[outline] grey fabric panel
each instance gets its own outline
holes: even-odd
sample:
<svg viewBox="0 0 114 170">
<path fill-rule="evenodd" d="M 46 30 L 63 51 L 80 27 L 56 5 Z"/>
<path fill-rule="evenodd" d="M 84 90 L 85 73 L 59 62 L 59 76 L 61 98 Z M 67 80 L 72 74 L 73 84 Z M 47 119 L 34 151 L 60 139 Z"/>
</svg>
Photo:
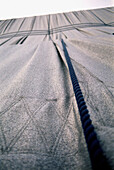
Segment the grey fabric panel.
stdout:
<svg viewBox="0 0 114 170">
<path fill-rule="evenodd" d="M 114 128 L 114 70 L 113 25 L 112 14 L 113 8 L 104 8 L 106 9 L 101 9 L 73 12 L 58 14 L 8 20 L 0 22 L 0 168 L 4 170 L 11 169 L 30 169 L 58 170 L 62 169 L 79 170 L 91 170 L 91 164 L 84 137 L 79 114 L 65 58 L 63 48 L 61 44 L 61 39 L 64 39 L 69 54 L 77 76 L 94 125 L 95 129 L 104 152 L 111 166 L 114 167 Z"/>
<path fill-rule="evenodd" d="M 94 24 L 98 25 L 101 24 L 113 24 L 113 8 L 110 9 L 112 10 L 108 10 L 108 8 L 104 9 L 100 9 L 83 11 L 72 12 L 60 14 L 54 14 L 42 16 L 32 17 L 23 18 L 6 20 L 6 21 L 3 22 L 2 20 L 0 23 L 0 31 L 2 31 L 2 34 L 6 33 L 15 32 L 19 30 L 21 31 L 38 30 L 47 30 L 50 24 L 50 28 L 53 29 L 57 27 L 62 27 L 64 28 L 66 26 L 68 30 L 69 24 L 76 24 L 77 26 L 81 24 L 82 24 L 81 26 L 85 27 L 85 25 L 90 27 Z M 18 24 L 17 22 L 18 20 Z"/>
</svg>

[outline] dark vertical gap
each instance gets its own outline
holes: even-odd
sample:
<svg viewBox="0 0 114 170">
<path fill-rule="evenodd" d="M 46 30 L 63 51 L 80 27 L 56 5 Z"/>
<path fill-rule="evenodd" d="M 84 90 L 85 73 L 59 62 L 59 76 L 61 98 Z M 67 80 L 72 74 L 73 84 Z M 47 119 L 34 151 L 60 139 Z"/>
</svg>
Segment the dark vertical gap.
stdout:
<svg viewBox="0 0 114 170">
<path fill-rule="evenodd" d="M 58 26 L 59 24 L 57 14 L 56 15 L 56 22 Z"/>
<path fill-rule="evenodd" d="M 63 14 L 68 22 L 70 23 L 71 26 L 72 24 L 67 15 L 68 14 L 63 13 Z"/>
<path fill-rule="evenodd" d="M 50 16 L 49 14 L 48 21 L 48 31 L 49 39 L 51 39 L 50 34 Z"/>
<path fill-rule="evenodd" d="M 29 37 L 27 36 L 25 37 L 24 37 L 22 41 L 19 43 L 21 44 L 25 43 L 23 42 Z"/>
<path fill-rule="evenodd" d="M 75 12 L 72 12 L 74 15 L 80 22 L 81 24 L 81 21 L 79 17 L 76 15 L 79 15 Z"/>
<path fill-rule="evenodd" d="M 90 24 L 90 20 L 88 19 L 88 15 L 87 15 L 86 11 L 81 11 L 82 14 L 85 18 L 85 20 L 86 18 L 89 22 Z"/>
<path fill-rule="evenodd" d="M 23 39 L 23 37 L 19 39 L 16 43 L 16 45 L 20 43 L 19 42 Z"/>
<path fill-rule="evenodd" d="M 0 25 L 0 29 L 2 33 L 2 29 L 4 28 L 4 26 L 7 22 L 7 20 L 6 20 Z"/>
<path fill-rule="evenodd" d="M 8 27 L 9 25 L 9 29 L 13 23 L 14 23 L 16 19 L 11 19 L 9 23 L 7 25 L 4 31 L 5 33 L 5 31 Z M 12 37 L 0 44 L 0 46 L 1 46 L 13 38 L 15 35 L 12 36 Z"/>
<path fill-rule="evenodd" d="M 20 30 L 25 20 L 25 17 L 19 27 L 18 32 Z"/>
<path fill-rule="evenodd" d="M 82 33 L 89 34 L 87 32 L 80 29 L 75 26 L 74 25 L 69 19 L 65 13 L 63 13 L 67 20 L 74 29 Z"/>
<path fill-rule="evenodd" d="M 17 19 L 12 19 L 12 22 L 10 24 L 8 29 L 10 29 L 12 25 L 13 25 L 16 20 Z"/>
<path fill-rule="evenodd" d="M 4 33 L 5 32 L 12 21 L 12 18 L 6 26 L 3 32 Z"/>
<path fill-rule="evenodd" d="M 30 35 L 33 29 L 35 23 L 36 17 L 37 16 L 34 16 L 32 22 L 31 23 L 31 27 L 29 32 L 27 36 L 24 37 L 20 43 L 21 44 L 23 44 L 25 41 Z"/>
<path fill-rule="evenodd" d="M 31 29 L 29 34 L 26 36 L 19 39 L 16 43 L 16 45 L 19 44 L 23 44 L 24 42 L 28 37 L 29 36 L 34 25 L 34 21 L 36 17 L 35 16 L 31 25 Z M 26 18 L 24 18 L 19 28 L 17 33 L 18 33 L 22 26 L 25 21 Z"/>
<path fill-rule="evenodd" d="M 16 36 L 21 28 L 23 24 L 24 23 L 26 18 L 24 18 L 21 23 L 19 27 L 17 32 L 12 38 Z M 19 42 L 23 39 L 23 37 L 19 39 L 16 43 L 16 45 L 20 43 Z"/>
<path fill-rule="evenodd" d="M 33 20 L 31 26 L 31 31 L 32 31 L 35 23 L 36 17 L 35 15 L 33 18 Z"/>
<path fill-rule="evenodd" d="M 95 13 L 90 10 L 91 13 L 98 19 L 100 20 L 98 21 L 101 21 L 105 26 L 106 24 L 106 23 L 100 19 Z"/>
<path fill-rule="evenodd" d="M 13 38 L 17 35 L 25 20 L 25 18 L 24 18 L 18 29 L 19 30 L 15 33 L 17 34 L 15 34 L 7 40 L 0 44 L 0 46 L 1 46 L 12 39 Z M 16 44 L 18 44 L 23 38 L 23 37 L 17 41 Z M 12 44 L 13 44 L 13 43 L 12 42 Z"/>
</svg>

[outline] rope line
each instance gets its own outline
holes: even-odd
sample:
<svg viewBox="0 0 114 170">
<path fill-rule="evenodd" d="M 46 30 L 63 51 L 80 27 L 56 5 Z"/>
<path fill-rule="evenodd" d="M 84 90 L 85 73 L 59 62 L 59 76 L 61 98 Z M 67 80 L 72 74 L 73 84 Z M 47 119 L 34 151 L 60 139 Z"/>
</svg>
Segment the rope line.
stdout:
<svg viewBox="0 0 114 170">
<path fill-rule="evenodd" d="M 68 66 L 71 79 L 75 96 L 77 103 L 80 115 L 82 125 L 86 142 L 87 144 L 88 150 L 90 157 L 93 170 L 109 170 L 110 168 L 106 158 L 103 153 L 103 151 L 97 138 L 97 135 L 92 124 L 92 120 L 90 118 L 89 112 L 87 108 L 86 104 L 84 100 L 84 98 L 79 85 L 78 80 L 77 78 L 73 67 L 68 53 L 66 48 L 66 44 L 64 42 L 62 38 L 62 44 L 64 51 L 65 56 Z"/>
</svg>

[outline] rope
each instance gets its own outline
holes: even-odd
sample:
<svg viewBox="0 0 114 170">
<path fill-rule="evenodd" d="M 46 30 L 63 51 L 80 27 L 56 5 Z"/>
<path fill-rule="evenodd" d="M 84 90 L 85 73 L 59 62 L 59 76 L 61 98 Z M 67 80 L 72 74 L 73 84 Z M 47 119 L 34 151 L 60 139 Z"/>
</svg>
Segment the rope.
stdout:
<svg viewBox="0 0 114 170">
<path fill-rule="evenodd" d="M 69 55 L 66 48 L 66 44 L 64 42 L 62 38 L 62 44 L 64 51 L 65 56 L 68 66 L 71 79 L 75 96 L 77 103 L 80 115 L 82 125 L 86 142 L 87 144 L 88 150 L 90 157 L 93 170 L 109 170 L 110 168 L 107 162 L 106 158 L 103 153 L 103 151 L 97 138 L 96 131 L 95 133 L 94 127 L 90 118 L 89 112 L 87 108 L 86 104 L 84 100 L 84 98 L 79 85 L 78 80 L 74 71 Z"/>
</svg>

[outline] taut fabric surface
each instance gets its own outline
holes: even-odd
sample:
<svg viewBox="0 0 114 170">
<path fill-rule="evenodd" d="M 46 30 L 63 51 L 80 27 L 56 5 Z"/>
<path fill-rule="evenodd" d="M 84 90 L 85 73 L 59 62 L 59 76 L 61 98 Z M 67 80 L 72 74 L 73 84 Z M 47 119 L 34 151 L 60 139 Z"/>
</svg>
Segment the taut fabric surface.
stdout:
<svg viewBox="0 0 114 170">
<path fill-rule="evenodd" d="M 114 95 L 114 37 L 113 7 L 93 10 L 81 11 L 49 15 L 15 19 L 5 20 L 0 20 L 0 169 L 5 170 L 9 169 L 26 170 L 91 170 L 91 164 L 83 132 L 77 105 L 75 99 L 71 81 L 61 41 L 63 39 L 70 57 L 87 105 L 96 132 L 105 155 L 112 169 L 114 168 Z"/>
</svg>

